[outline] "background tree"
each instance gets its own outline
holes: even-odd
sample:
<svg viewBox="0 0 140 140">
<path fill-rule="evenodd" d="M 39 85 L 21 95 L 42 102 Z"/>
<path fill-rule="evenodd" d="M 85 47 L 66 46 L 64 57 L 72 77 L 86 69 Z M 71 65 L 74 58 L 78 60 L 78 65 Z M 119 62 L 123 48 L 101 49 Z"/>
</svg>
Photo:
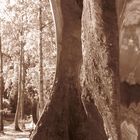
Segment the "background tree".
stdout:
<svg viewBox="0 0 140 140">
<path fill-rule="evenodd" d="M 40 34 L 39 49 L 39 115 L 40 117 L 44 107 L 44 95 L 43 90 L 44 92 L 43 87 L 43 53 L 42 38 L 42 31 L 43 27 L 42 22 L 42 1 L 40 0 L 39 15 L 39 26 Z"/>
<path fill-rule="evenodd" d="M 15 129 L 16 131 L 20 131 L 19 122 L 18 124 L 20 112 L 21 110 L 22 96 L 23 92 L 22 94 L 22 70 L 23 56 L 23 42 L 21 41 L 20 56 L 19 74 L 18 85 L 18 96 L 17 105 L 15 117 L 14 124 L 15 122 Z M 21 35 L 22 37 L 22 34 Z"/>
<path fill-rule="evenodd" d="M 22 102 L 20 106 L 24 107 L 25 116 L 31 114 L 31 107 L 32 99 L 38 103 L 39 95 L 39 51 L 40 33 L 40 29 L 39 18 L 35 19 L 39 16 L 39 0 L 33 1 L 23 1 L 22 4 L 13 0 L 14 1 L 2 1 L 2 5 L 3 7 L 0 11 L 3 27 L 2 31 L 3 35 L 2 38 L 3 42 L 4 66 L 4 74 L 3 72 L 5 86 L 4 89 L 5 93 L 4 100 L 8 101 L 10 106 L 8 109 L 14 114 L 16 110 L 17 100 L 17 81 L 19 77 L 18 74 L 17 65 L 19 65 L 20 47 L 21 40 L 23 41 L 24 47 L 24 61 L 25 75 L 22 79 L 23 83 L 22 90 L 24 89 L 23 87 L 25 86 L 25 90 L 24 95 L 25 99 L 24 101 L 22 97 Z M 50 92 L 55 72 L 55 68 L 56 52 L 54 38 L 54 28 L 52 20 L 52 16 L 50 11 L 50 7 L 47 2 L 42 1 L 42 49 L 43 53 L 42 58 L 46 60 L 42 62 L 43 70 L 43 78 L 44 84 L 43 82 L 44 97 L 47 103 L 50 97 Z M 19 37 L 20 31 L 23 27 L 23 33 L 22 37 Z M 20 18 L 23 17 L 23 20 Z M 22 113 L 22 107 L 21 110 Z M 47 35 L 47 40 L 46 38 Z"/>
<path fill-rule="evenodd" d="M 140 71 L 140 65 L 139 61 L 140 57 L 140 47 L 139 38 L 140 34 L 139 31 L 140 25 L 139 27 L 140 15 L 140 7 L 139 9 L 140 1 L 138 0 L 127 0 L 129 1 L 125 1 L 125 8 L 123 9 L 121 21 L 120 36 L 120 67 L 121 87 L 121 127 L 122 135 L 123 139 L 131 139 L 129 138 L 135 139 L 139 139 L 140 137 L 140 130 L 139 132 L 140 125 L 138 119 L 139 119 L 139 115 L 138 115 L 140 112 L 138 108 L 139 108 L 140 96 L 139 97 L 140 77 L 139 79 Z M 129 122 L 131 122 L 131 128 L 129 127 L 128 126 Z M 133 135 L 128 132 L 133 132 Z"/>
</svg>

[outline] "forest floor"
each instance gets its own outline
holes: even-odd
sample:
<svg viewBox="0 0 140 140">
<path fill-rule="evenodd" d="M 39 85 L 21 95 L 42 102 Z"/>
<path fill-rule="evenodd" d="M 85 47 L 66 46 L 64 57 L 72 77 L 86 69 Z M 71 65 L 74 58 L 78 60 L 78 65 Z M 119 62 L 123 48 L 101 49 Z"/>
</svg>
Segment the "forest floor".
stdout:
<svg viewBox="0 0 140 140">
<path fill-rule="evenodd" d="M 15 131 L 14 129 L 14 125 L 12 124 L 9 125 L 4 127 L 4 133 L 0 134 L 0 140 L 29 140 L 29 136 L 31 131 L 33 127 L 32 123 L 26 123 L 25 126 L 26 130 L 25 128 L 22 132 L 18 131 Z"/>
</svg>

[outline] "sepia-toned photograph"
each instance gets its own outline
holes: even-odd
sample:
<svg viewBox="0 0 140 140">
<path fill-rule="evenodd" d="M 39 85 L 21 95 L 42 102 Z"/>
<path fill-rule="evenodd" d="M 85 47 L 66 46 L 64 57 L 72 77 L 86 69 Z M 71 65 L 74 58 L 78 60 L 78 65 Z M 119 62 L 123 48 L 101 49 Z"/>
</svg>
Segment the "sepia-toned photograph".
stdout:
<svg viewBox="0 0 140 140">
<path fill-rule="evenodd" d="M 0 0 L 0 140 L 140 140 L 140 0 Z"/>
</svg>

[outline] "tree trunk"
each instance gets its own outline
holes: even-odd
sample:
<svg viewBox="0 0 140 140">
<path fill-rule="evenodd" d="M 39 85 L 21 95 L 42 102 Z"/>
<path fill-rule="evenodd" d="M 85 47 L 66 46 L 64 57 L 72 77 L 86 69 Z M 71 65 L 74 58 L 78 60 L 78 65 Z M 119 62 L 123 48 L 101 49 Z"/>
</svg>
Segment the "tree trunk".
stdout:
<svg viewBox="0 0 140 140">
<path fill-rule="evenodd" d="M 24 60 L 24 50 L 23 52 L 23 63 L 22 67 L 23 69 L 22 82 L 22 95 L 21 99 L 22 97 L 21 108 L 21 118 L 23 121 L 25 113 L 24 112 L 24 102 L 25 88 L 25 84 L 26 70 Z"/>
<path fill-rule="evenodd" d="M 22 46 L 21 50 L 22 48 L 21 53 L 22 53 L 21 58 L 21 116 L 22 124 L 22 128 L 25 128 L 24 119 L 25 112 L 23 111 L 25 111 L 24 108 L 24 104 L 25 96 L 24 98 L 25 94 L 25 83 L 26 73 L 25 58 L 25 54 L 24 47 L 26 43 L 27 42 L 23 39 L 22 41 L 21 39 L 21 46 L 22 44 L 21 48 Z M 26 28 L 22 27 L 21 36 L 25 36 L 23 35 L 27 36 L 27 34 L 25 34 L 25 32 L 27 29 L 26 30 L 27 26 Z M 27 14 L 26 12 L 23 16 L 22 14 L 22 18 L 21 16 L 22 20 L 23 20 L 24 15 L 26 19 L 26 24 L 28 21 Z M 27 0 L 22 0 L 21 3 L 23 6 L 25 1 L 26 4 L 27 2 Z"/>
<path fill-rule="evenodd" d="M 84 63 L 83 74 L 83 87 L 84 85 L 83 96 L 84 100 L 89 103 L 94 100 L 97 107 L 103 119 L 106 132 L 108 136 L 113 140 L 121 140 L 120 128 L 119 109 L 120 102 L 119 95 L 119 42 L 118 35 L 117 16 L 115 2 L 115 0 L 108 0 L 104 1 L 96 0 L 92 1 L 88 0 L 84 0 L 84 2 L 82 24 L 83 36 L 82 34 L 83 44 L 83 59 Z M 86 103 L 85 106 L 86 109 Z"/>
<path fill-rule="evenodd" d="M 40 59 L 39 64 L 39 76 L 40 74 L 39 81 L 39 117 L 40 117 L 44 107 L 44 101 L 43 86 L 43 53 L 42 48 L 43 50 L 42 39 L 42 5 L 41 0 L 40 1 L 39 16 L 39 24 L 40 36 L 39 51 L 39 58 L 40 56 L 39 61 Z"/>
<path fill-rule="evenodd" d="M 120 137 L 119 119 L 118 115 L 119 111 L 119 80 L 118 55 L 119 51 L 118 46 L 118 37 L 117 18 L 115 6 L 115 0 L 105 2 L 96 0 L 92 1 L 86 0 L 84 2 L 83 21 L 82 19 L 83 27 L 83 34 L 82 38 L 84 47 L 83 50 L 84 59 L 83 72 L 84 79 L 83 96 L 84 105 L 81 100 L 81 91 L 79 75 L 82 60 L 81 37 L 81 27 L 82 5 L 82 0 L 59 0 L 55 1 L 51 0 L 53 9 L 56 27 L 57 45 L 58 50 L 57 55 L 57 62 L 56 75 L 52 92 L 53 93 L 51 102 L 45 109 L 40 119 L 37 124 L 37 126 L 31 137 L 31 140 L 42 140 L 46 139 L 51 140 L 104 140 L 108 139 L 105 133 L 106 132 L 112 140 L 121 140 Z"/>
<path fill-rule="evenodd" d="M 1 35 L 0 38 L 0 132 L 3 132 L 3 65 L 2 52 L 2 48 Z"/>
<path fill-rule="evenodd" d="M 32 113 L 33 123 L 36 124 L 38 120 L 37 115 L 37 101 L 34 99 L 32 99 Z"/>
<path fill-rule="evenodd" d="M 85 130 L 84 125 L 86 117 L 82 104 L 81 99 L 81 92 L 79 80 L 79 73 L 82 60 L 81 43 L 80 35 L 81 37 L 81 10 L 78 6 L 75 0 L 57 0 L 56 2 L 52 1 L 53 11 L 54 9 L 56 27 L 57 37 L 57 47 L 58 49 L 56 75 L 53 89 L 52 94 L 53 92 L 51 103 L 45 108 L 44 112 L 39 121 L 36 128 L 31 137 L 32 140 L 39 140 L 37 139 L 44 140 L 46 139 L 51 140 L 86 140 Z"/>
<path fill-rule="evenodd" d="M 24 114 L 25 116 L 24 111 L 24 102 L 25 88 L 25 83 L 26 71 L 24 59 L 24 43 L 21 45 L 23 45 L 22 52 L 22 67 L 21 65 L 22 69 L 22 72 L 21 70 L 22 74 L 22 79 L 21 77 L 22 82 L 21 85 L 22 83 L 21 96 L 21 103 L 20 101 L 21 105 L 21 114 L 22 126 L 20 127 L 25 128 L 24 119 Z"/>
<path fill-rule="evenodd" d="M 15 130 L 17 131 L 21 131 L 19 125 L 19 117 L 21 110 L 19 109 L 21 109 L 22 95 L 22 70 L 23 56 L 23 45 L 24 45 L 22 41 L 21 40 L 20 53 L 20 57 L 19 72 L 18 87 L 18 94 L 17 105 L 15 117 L 14 122 L 15 126 Z M 21 35 L 22 37 L 22 32 Z"/>
</svg>

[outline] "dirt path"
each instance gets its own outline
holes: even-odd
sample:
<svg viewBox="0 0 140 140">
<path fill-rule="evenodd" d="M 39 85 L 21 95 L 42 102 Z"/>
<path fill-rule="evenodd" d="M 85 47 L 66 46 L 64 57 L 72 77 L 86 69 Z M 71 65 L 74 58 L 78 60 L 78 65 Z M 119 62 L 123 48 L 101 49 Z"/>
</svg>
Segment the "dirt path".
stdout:
<svg viewBox="0 0 140 140">
<path fill-rule="evenodd" d="M 14 129 L 13 125 L 9 125 L 9 126 L 4 127 L 4 134 L 0 134 L 0 140 L 29 140 L 29 137 L 30 131 L 26 131 L 20 132 L 14 131 L 13 127 Z"/>
</svg>

